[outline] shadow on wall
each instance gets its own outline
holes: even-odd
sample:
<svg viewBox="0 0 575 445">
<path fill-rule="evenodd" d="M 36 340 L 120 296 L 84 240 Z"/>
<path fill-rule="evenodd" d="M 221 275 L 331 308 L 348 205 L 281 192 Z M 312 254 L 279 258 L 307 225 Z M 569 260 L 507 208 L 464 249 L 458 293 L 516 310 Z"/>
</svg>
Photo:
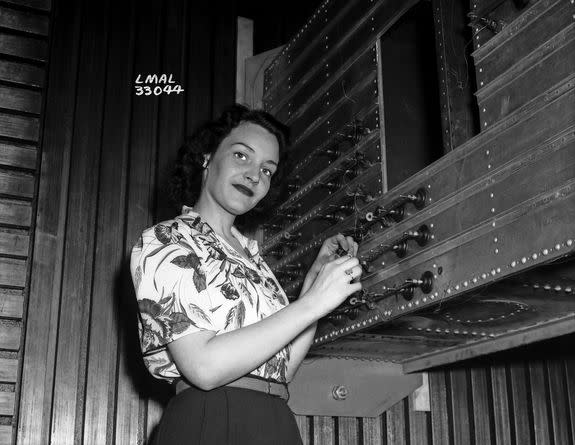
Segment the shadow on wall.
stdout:
<svg viewBox="0 0 575 445">
<path fill-rule="evenodd" d="M 138 314 L 137 301 L 131 277 L 129 255 L 123 263 L 115 278 L 116 313 L 118 318 L 119 334 L 119 367 L 124 369 L 140 398 L 140 403 L 144 403 L 144 408 L 140 415 L 144 417 L 139 423 L 146 432 L 149 419 L 148 410 L 148 401 L 152 401 L 165 407 L 174 392 L 172 387 L 169 383 L 153 378 L 149 373 L 143 361 L 140 346 L 137 326 Z M 155 428 L 146 444 L 152 443 L 156 432 Z"/>
</svg>

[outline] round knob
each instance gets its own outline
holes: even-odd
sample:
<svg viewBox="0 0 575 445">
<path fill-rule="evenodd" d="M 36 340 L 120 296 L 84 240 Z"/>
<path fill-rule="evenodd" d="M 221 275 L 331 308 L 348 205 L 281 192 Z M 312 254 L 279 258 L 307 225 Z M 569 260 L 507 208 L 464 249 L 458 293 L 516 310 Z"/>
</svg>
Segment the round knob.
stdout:
<svg viewBox="0 0 575 445">
<path fill-rule="evenodd" d="M 337 385 L 333 387 L 332 391 L 332 395 L 335 400 L 344 400 L 348 397 L 348 392 L 347 388 L 343 385 Z"/>
</svg>

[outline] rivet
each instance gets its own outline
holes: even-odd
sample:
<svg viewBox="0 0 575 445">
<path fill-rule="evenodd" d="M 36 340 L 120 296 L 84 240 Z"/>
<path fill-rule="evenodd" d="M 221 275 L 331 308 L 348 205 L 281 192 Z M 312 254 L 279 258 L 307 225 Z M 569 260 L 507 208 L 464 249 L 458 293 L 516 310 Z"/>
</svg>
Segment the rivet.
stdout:
<svg viewBox="0 0 575 445">
<path fill-rule="evenodd" d="M 432 265 L 433 268 L 437 268 L 437 265 L 435 264 Z"/>
<path fill-rule="evenodd" d="M 405 310 L 405 306 L 403 304 L 401 307 L 401 310 Z"/>
<path fill-rule="evenodd" d="M 561 249 L 561 245 L 559 244 L 557 244 L 554 246 L 555 250 L 559 250 Z"/>
<path fill-rule="evenodd" d="M 430 225 L 430 228 L 433 228 L 434 226 L 434 225 L 432 222 Z"/>
<path fill-rule="evenodd" d="M 570 293 L 572 292 L 572 288 L 570 287 L 566 287 L 565 290 L 566 293 Z"/>
<path fill-rule="evenodd" d="M 491 270 L 491 275 L 494 275 L 492 276 L 496 275 L 496 270 L 494 269 Z"/>
<path fill-rule="evenodd" d="M 501 269 L 499 268 L 497 268 L 496 271 L 497 273 L 501 273 Z"/>
<path fill-rule="evenodd" d="M 451 292 L 451 288 L 448 288 L 447 291 L 448 294 L 452 293 Z"/>
<path fill-rule="evenodd" d="M 485 112 L 486 112 L 486 108 L 483 108 L 482 111 Z"/>
<path fill-rule="evenodd" d="M 483 71 L 482 68 L 479 68 L 479 72 L 482 72 Z"/>
<path fill-rule="evenodd" d="M 481 276 L 482 279 L 486 279 L 487 278 L 487 274 L 483 273 Z"/>
<path fill-rule="evenodd" d="M 487 168 L 490 169 L 491 169 L 491 164 L 488 164 Z"/>
<path fill-rule="evenodd" d="M 492 223 L 492 227 L 495 227 L 496 226 L 496 222 L 494 220 Z"/>
<path fill-rule="evenodd" d="M 496 236 L 494 239 L 495 244 L 496 243 L 498 242 L 498 238 Z"/>
<path fill-rule="evenodd" d="M 412 307 L 412 303 L 408 303 L 408 307 L 411 308 Z"/>
<path fill-rule="evenodd" d="M 456 285 L 455 288 L 457 290 L 459 290 L 460 286 L 458 285 Z"/>
<path fill-rule="evenodd" d="M 490 154 L 490 150 L 486 150 L 485 154 L 488 155 Z"/>
<path fill-rule="evenodd" d="M 491 208 L 491 213 L 495 213 L 495 208 Z"/>
<path fill-rule="evenodd" d="M 466 287 L 467 287 L 469 283 L 467 282 L 469 281 L 464 281 L 463 286 Z"/>
<path fill-rule="evenodd" d="M 566 245 L 569 247 L 571 247 L 573 243 L 573 240 L 572 239 L 568 239 L 566 242 Z"/>
<path fill-rule="evenodd" d="M 547 249 L 543 249 L 542 253 L 544 254 L 542 255 L 547 255 L 549 254 L 549 250 Z"/>
<path fill-rule="evenodd" d="M 473 283 L 477 283 L 478 279 L 475 277 L 472 279 Z"/>
<path fill-rule="evenodd" d="M 424 303 L 427 302 L 427 297 L 424 297 L 423 300 Z"/>
<path fill-rule="evenodd" d="M 486 127 L 487 126 L 487 122 L 484 122 L 484 126 Z"/>
<path fill-rule="evenodd" d="M 536 260 L 538 258 L 538 254 L 537 253 L 533 253 L 531 256 L 533 260 Z"/>
<path fill-rule="evenodd" d="M 490 193 L 490 198 L 493 198 L 494 197 L 494 193 Z"/>
<path fill-rule="evenodd" d="M 495 249 L 494 252 L 496 254 L 500 253 L 499 252 L 499 249 Z"/>
<path fill-rule="evenodd" d="M 511 263 L 511 267 L 514 268 L 515 268 L 517 264 L 516 261 L 512 261 Z"/>
<path fill-rule="evenodd" d="M 521 263 L 524 264 L 527 262 L 527 258 L 526 257 L 522 257 L 521 259 Z"/>
<path fill-rule="evenodd" d="M 543 286 L 545 290 L 550 290 L 551 288 L 552 287 L 548 284 L 546 284 Z"/>
<path fill-rule="evenodd" d="M 557 293 L 558 292 L 562 290 L 561 286 L 557 285 L 554 287 L 554 289 Z"/>
<path fill-rule="evenodd" d="M 483 86 L 484 84 L 483 80 L 482 82 L 481 80 L 480 85 Z"/>
</svg>

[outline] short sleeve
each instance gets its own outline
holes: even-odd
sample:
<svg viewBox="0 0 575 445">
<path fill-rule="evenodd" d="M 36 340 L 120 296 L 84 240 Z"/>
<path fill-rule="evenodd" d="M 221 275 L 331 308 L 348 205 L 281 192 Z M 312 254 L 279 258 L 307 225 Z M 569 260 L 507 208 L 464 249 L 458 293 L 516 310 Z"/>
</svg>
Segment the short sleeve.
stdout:
<svg viewBox="0 0 575 445">
<path fill-rule="evenodd" d="M 210 298 L 206 282 L 206 276 L 202 266 L 204 259 L 201 251 L 195 247 L 189 238 L 177 230 L 177 225 L 161 223 L 145 231 L 137 244 L 133 248 L 131 258 L 131 270 L 138 303 L 140 339 L 143 355 L 152 354 L 157 350 L 164 349 L 167 344 L 188 334 L 202 330 L 215 330 L 210 315 Z"/>
</svg>

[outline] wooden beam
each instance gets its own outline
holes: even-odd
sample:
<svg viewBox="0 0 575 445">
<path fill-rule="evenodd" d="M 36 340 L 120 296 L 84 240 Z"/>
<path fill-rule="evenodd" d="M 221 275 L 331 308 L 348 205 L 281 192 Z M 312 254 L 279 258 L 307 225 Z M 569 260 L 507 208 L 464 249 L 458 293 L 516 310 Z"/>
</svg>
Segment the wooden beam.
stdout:
<svg viewBox="0 0 575 445">
<path fill-rule="evenodd" d="M 0 26 L 8 29 L 46 36 L 48 35 L 49 25 L 49 17 L 45 15 L 27 11 L 17 10 L 4 6 L 0 6 Z"/>
<path fill-rule="evenodd" d="M 8 416 L 12 416 L 14 414 L 14 410 L 15 394 L 12 392 L 0 392 L 0 415 Z"/>
<path fill-rule="evenodd" d="M 29 227 L 31 223 L 31 203 L 29 202 L 0 198 L 0 223 L 25 227 Z"/>
<path fill-rule="evenodd" d="M 0 358 L 0 382 L 5 383 L 14 383 L 16 382 L 18 367 L 18 359 L 14 358 Z"/>
<path fill-rule="evenodd" d="M 0 320 L 0 349 L 15 351 L 19 350 L 20 346 L 21 332 L 21 323 L 9 322 L 5 320 Z"/>
<path fill-rule="evenodd" d="M 22 318 L 23 308 L 23 302 L 24 298 L 22 290 L 4 289 L 0 289 L 0 317 L 18 318 Z"/>
<path fill-rule="evenodd" d="M 44 69 L 30 64 L 5 60 L 0 60 L 0 80 L 21 84 L 33 87 L 41 87 L 44 85 L 45 73 Z"/>
<path fill-rule="evenodd" d="M 36 147 L 26 144 L 0 142 L 0 165 L 24 168 L 29 169 L 35 169 L 36 165 L 37 152 Z"/>
<path fill-rule="evenodd" d="M 0 193 L 7 195 L 10 195 L 21 198 L 32 198 L 34 193 L 35 185 L 35 177 L 31 174 L 4 170 L 0 170 Z"/>
<path fill-rule="evenodd" d="M 8 255 L 27 256 L 29 248 L 29 237 L 28 233 L 24 232 L 11 232 L 4 230 L 0 229 L 0 254 Z"/>
<path fill-rule="evenodd" d="M 27 269 L 25 260 L 10 258 L 0 258 L 0 285 L 14 287 L 24 287 L 26 282 L 26 273 Z"/>
</svg>

